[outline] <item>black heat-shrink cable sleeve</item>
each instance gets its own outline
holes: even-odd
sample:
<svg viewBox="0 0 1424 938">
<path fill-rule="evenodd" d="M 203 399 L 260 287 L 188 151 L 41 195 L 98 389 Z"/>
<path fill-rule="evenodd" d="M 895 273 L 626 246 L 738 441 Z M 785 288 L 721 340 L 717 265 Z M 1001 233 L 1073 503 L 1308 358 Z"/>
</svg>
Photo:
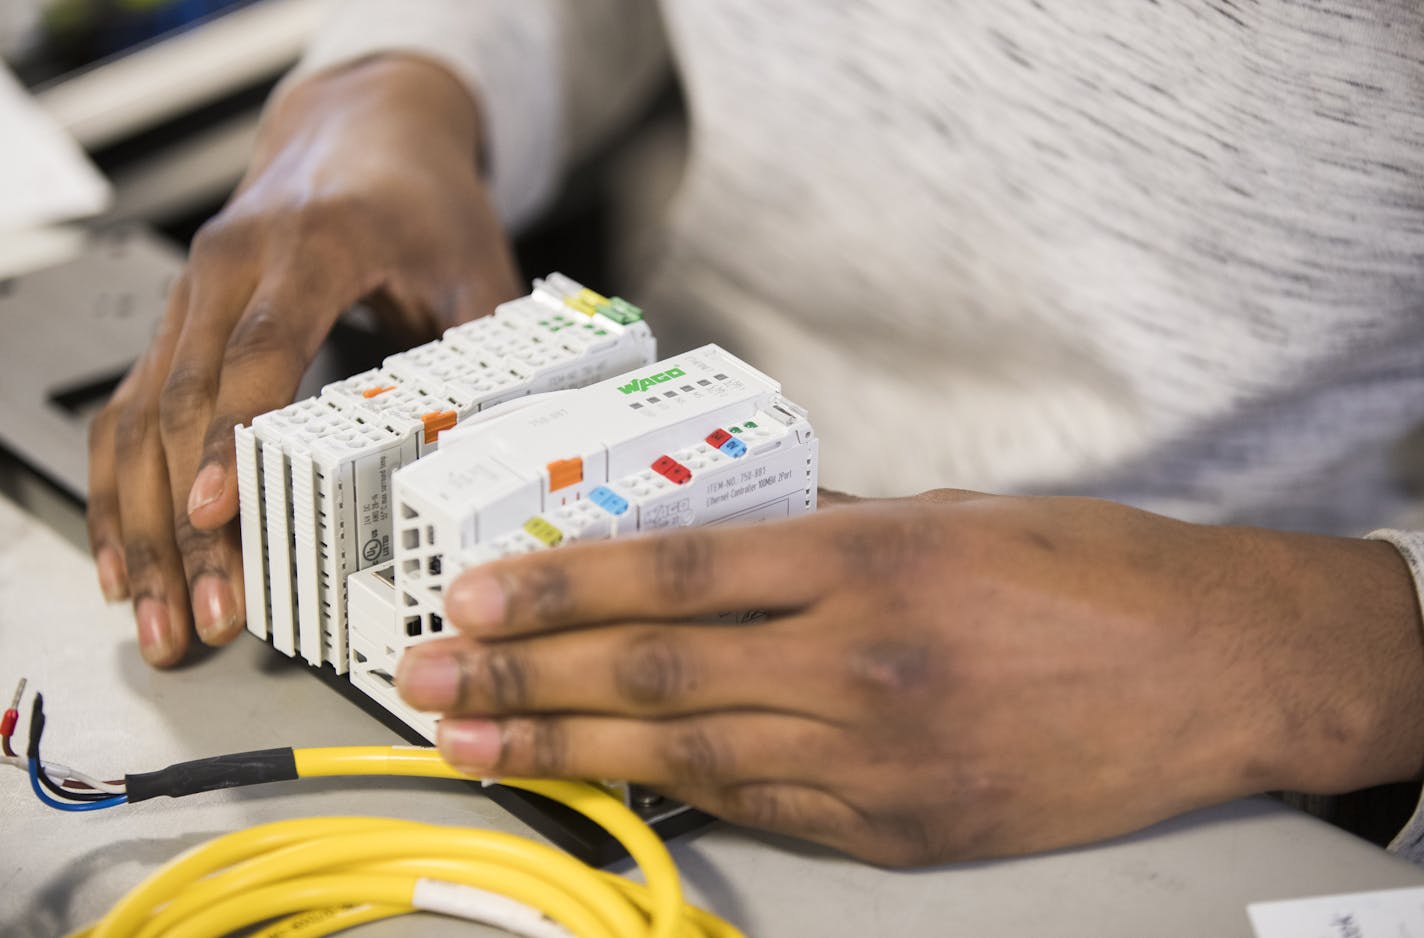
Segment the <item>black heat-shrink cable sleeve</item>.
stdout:
<svg viewBox="0 0 1424 938">
<path fill-rule="evenodd" d="M 293 749 L 289 747 L 223 755 L 175 764 L 153 772 L 125 775 L 125 784 L 128 801 L 133 803 L 161 796 L 179 797 L 202 792 L 280 781 L 294 780 L 298 778 Z"/>
</svg>

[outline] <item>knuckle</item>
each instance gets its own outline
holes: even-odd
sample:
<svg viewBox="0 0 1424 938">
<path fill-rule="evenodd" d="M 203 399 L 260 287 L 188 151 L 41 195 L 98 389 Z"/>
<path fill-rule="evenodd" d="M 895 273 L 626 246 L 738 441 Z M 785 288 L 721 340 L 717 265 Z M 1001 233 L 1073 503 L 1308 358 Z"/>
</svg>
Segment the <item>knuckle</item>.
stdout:
<svg viewBox="0 0 1424 938">
<path fill-rule="evenodd" d="M 834 534 L 832 544 L 839 555 L 846 578 L 852 582 L 880 584 L 902 582 L 911 572 L 923 565 L 940 545 L 945 533 L 929 519 L 911 516 L 880 519 L 873 525 L 847 524 Z"/>
<path fill-rule="evenodd" d="M 517 712 L 527 708 L 530 700 L 530 676 L 527 658 L 511 649 L 496 646 L 488 649 L 483 656 L 483 669 L 484 684 L 488 692 L 488 701 L 492 710 L 498 713 Z"/>
<path fill-rule="evenodd" d="M 704 534 L 693 532 L 681 532 L 651 544 L 654 550 L 653 585 L 662 600 L 674 604 L 685 603 L 694 599 L 714 584 L 713 551 L 711 540 Z"/>
<path fill-rule="evenodd" d="M 726 744 L 716 739 L 703 728 L 693 726 L 677 731 L 671 739 L 664 756 L 670 776 L 675 783 L 717 783 L 728 779 L 733 769 Z"/>
<path fill-rule="evenodd" d="M 97 492 L 91 491 L 86 508 L 86 529 L 91 550 L 96 550 L 101 546 L 109 544 L 117 535 L 116 526 L 118 516 L 118 504 L 116 496 L 110 492 Z"/>
<path fill-rule="evenodd" d="M 333 195 L 324 195 L 307 200 L 293 214 L 290 220 L 291 233 L 303 244 L 318 244 L 324 240 L 330 240 L 339 233 L 348 230 L 353 222 L 369 214 L 370 208 L 365 202 L 364 196 L 354 192 L 344 192 Z"/>
<path fill-rule="evenodd" d="M 190 254 L 194 261 L 199 263 L 215 261 L 219 262 L 234 257 L 243 251 L 248 240 L 243 224 L 226 213 L 220 213 L 198 227 L 191 241 Z"/>
<path fill-rule="evenodd" d="M 230 455 L 235 448 L 234 431 L 237 426 L 245 422 L 244 418 L 224 412 L 213 417 L 205 434 L 203 443 L 205 454 L 205 461 L 214 458 L 221 458 L 228 462 L 232 461 Z"/>
<path fill-rule="evenodd" d="M 221 535 L 217 532 L 207 532 L 196 529 L 184 515 L 175 523 L 175 543 L 183 559 L 188 581 L 190 586 L 201 576 L 212 574 L 226 577 L 227 573 L 221 550 Z"/>
<path fill-rule="evenodd" d="M 563 725 L 554 720 L 517 720 L 508 722 L 504 728 L 504 740 L 501 770 L 507 773 L 513 771 L 541 777 L 557 777 L 565 774 L 568 763 L 568 740 Z"/>
<path fill-rule="evenodd" d="M 520 573 L 514 584 L 513 605 L 535 622 L 550 623 L 561 621 L 571 613 L 575 605 L 571 577 L 561 561 L 556 558 L 549 558 L 536 567 Z"/>
<path fill-rule="evenodd" d="M 163 384 L 159 398 L 159 418 L 161 430 L 165 435 L 182 432 L 190 427 L 200 418 L 214 390 L 214 383 L 211 375 L 206 369 L 193 365 L 176 365 Z"/>
<path fill-rule="evenodd" d="M 931 681 L 931 657 L 929 649 L 922 642 L 903 638 L 876 638 L 852 650 L 849 661 L 850 678 L 854 684 L 878 696 L 896 698 L 923 690 Z"/>
<path fill-rule="evenodd" d="M 125 409 L 115 422 L 115 447 L 118 454 L 132 454 L 142 449 L 154 436 L 156 416 L 152 407 L 136 402 Z"/>
<path fill-rule="evenodd" d="M 146 538 L 130 538 L 125 541 L 124 546 L 125 565 L 131 578 L 137 580 L 149 578 L 152 572 L 159 568 L 160 560 L 159 552 L 153 542 Z"/>
<path fill-rule="evenodd" d="M 747 826 L 769 830 L 787 830 L 794 827 L 795 820 L 790 815 L 789 806 L 783 790 L 774 784 L 754 784 L 738 786 L 726 792 L 726 801 L 734 820 Z"/>
<path fill-rule="evenodd" d="M 622 698 L 636 705 L 650 707 L 670 704 L 687 694 L 689 687 L 689 673 L 685 657 L 676 641 L 663 631 L 648 631 L 636 635 L 618 658 L 615 667 L 615 687 Z"/>
<path fill-rule="evenodd" d="M 86 505 L 86 517 L 91 537 L 107 533 L 109 524 L 117 520 L 119 513 L 118 499 L 116 493 L 109 490 L 98 492 L 91 492 Z"/>
<path fill-rule="evenodd" d="M 288 319 L 284 317 L 273 302 L 262 298 L 242 317 L 230 336 L 224 355 L 224 367 L 239 366 L 257 359 L 277 360 L 286 364 L 299 373 L 305 363 Z"/>
</svg>

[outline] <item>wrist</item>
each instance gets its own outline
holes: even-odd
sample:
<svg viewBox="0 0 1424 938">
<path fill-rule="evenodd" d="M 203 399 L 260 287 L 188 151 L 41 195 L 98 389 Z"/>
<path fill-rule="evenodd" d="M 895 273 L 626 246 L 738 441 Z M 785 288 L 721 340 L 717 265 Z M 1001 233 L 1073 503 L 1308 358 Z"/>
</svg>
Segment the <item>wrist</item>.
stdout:
<svg viewBox="0 0 1424 938">
<path fill-rule="evenodd" d="M 1316 793 L 1336 793 L 1419 777 L 1424 761 L 1424 638 L 1412 575 L 1396 550 L 1385 542 L 1278 533 L 1262 552 L 1264 567 L 1258 571 L 1263 590 L 1272 597 L 1271 614 L 1278 620 L 1271 645 L 1263 650 L 1258 702 L 1268 738 L 1264 751 L 1274 752 L 1281 788 Z"/>
<path fill-rule="evenodd" d="M 258 170 L 289 145 L 319 137 L 334 137 L 340 145 L 356 148 L 351 156 L 384 150 L 398 152 L 411 156 L 453 157 L 477 165 L 482 144 L 479 106 L 471 92 L 452 72 L 430 59 L 406 53 L 390 53 L 358 60 L 318 72 L 277 89 L 264 111 L 252 164 Z"/>
</svg>

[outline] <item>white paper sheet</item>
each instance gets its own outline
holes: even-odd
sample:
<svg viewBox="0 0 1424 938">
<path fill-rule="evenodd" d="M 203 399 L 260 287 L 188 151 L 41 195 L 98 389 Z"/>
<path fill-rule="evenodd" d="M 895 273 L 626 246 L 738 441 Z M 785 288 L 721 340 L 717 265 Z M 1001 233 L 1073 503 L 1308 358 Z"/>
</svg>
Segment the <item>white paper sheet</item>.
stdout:
<svg viewBox="0 0 1424 938">
<path fill-rule="evenodd" d="M 6 67 L 0 66 L 0 234 L 16 232 L 97 214 L 107 207 L 112 197 L 110 186 L 76 143 L 42 111 Z"/>
<path fill-rule="evenodd" d="M 1294 900 L 1252 903 L 1247 910 L 1257 938 L 1424 938 L 1424 886 Z"/>
</svg>

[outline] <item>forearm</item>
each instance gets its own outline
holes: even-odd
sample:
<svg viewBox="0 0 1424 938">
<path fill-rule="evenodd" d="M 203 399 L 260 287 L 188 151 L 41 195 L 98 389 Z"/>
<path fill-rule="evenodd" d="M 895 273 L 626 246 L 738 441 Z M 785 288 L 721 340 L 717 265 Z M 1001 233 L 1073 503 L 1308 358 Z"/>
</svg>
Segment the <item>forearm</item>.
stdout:
<svg viewBox="0 0 1424 938">
<path fill-rule="evenodd" d="M 343 159 L 358 159 L 376 154 L 436 154 L 474 161 L 479 158 L 482 142 L 480 111 L 472 91 L 443 65 L 415 55 L 393 51 L 312 73 L 281 87 L 267 104 L 248 177 L 258 174 L 289 144 L 304 137 L 320 147 L 360 143 L 360 150 L 344 154 Z"/>
<path fill-rule="evenodd" d="M 287 84 L 296 83 L 315 73 L 376 56 L 404 55 L 441 65 L 482 105 L 483 163 L 498 213 L 507 226 L 516 227 L 533 219 L 553 197 L 564 168 L 624 124 L 665 77 L 666 46 L 653 0 L 412 0 L 398 5 L 376 0 L 345 0 L 334 11 Z"/>
<path fill-rule="evenodd" d="M 375 0 L 349 0 L 337 5 L 288 82 L 298 82 L 310 75 L 364 59 L 402 54 L 438 64 L 455 77 L 468 93 L 482 102 L 484 166 L 496 209 L 507 226 L 530 221 L 554 195 L 560 168 L 562 120 L 560 27 L 562 4 L 541 0 L 508 3 L 497 0 L 415 0 L 397 5 Z"/>
</svg>

